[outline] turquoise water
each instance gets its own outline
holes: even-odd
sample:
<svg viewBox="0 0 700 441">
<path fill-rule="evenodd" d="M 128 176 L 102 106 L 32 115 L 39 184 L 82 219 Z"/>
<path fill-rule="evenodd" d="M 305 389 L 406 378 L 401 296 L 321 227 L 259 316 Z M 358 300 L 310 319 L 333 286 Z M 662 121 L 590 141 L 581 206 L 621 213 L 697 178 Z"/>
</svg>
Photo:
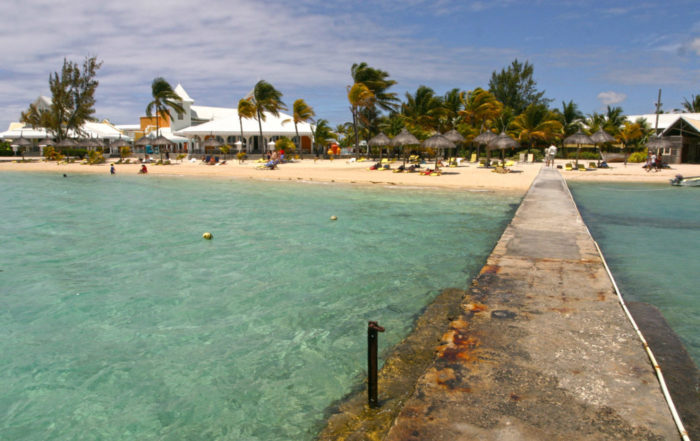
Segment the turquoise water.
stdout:
<svg viewBox="0 0 700 441">
<path fill-rule="evenodd" d="M 653 184 L 597 184 L 573 182 L 569 185 L 585 221 L 602 250 L 625 299 L 649 303 L 658 307 L 669 324 L 679 336 L 696 364 L 700 366 L 700 289 L 697 272 L 700 259 L 700 190 L 696 188 L 682 188 Z"/>
<path fill-rule="evenodd" d="M 135 176 L 79 175 L 1 173 L 0 331 L 0 440 L 312 440 L 322 424 L 326 407 L 360 385 L 366 374 L 366 320 L 376 320 L 388 330 L 379 339 L 383 354 L 409 332 L 414 317 L 443 287 L 465 287 L 484 261 L 512 215 L 520 196 L 410 189 Z M 212 242 L 200 238 L 206 230 L 214 234 Z"/>
</svg>

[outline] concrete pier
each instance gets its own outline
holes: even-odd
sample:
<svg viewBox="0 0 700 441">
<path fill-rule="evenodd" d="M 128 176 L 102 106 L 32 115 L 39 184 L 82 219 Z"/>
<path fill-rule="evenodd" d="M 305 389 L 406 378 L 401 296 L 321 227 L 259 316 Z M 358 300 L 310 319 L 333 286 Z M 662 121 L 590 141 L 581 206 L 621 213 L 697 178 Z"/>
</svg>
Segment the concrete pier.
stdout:
<svg viewBox="0 0 700 441">
<path fill-rule="evenodd" d="M 323 440 L 454 441 L 463 440 L 498 441 L 520 440 L 677 440 L 681 439 L 644 348 L 623 311 L 601 259 L 558 170 L 543 168 L 470 289 L 461 293 L 446 291 L 416 324 L 416 331 L 390 356 L 380 374 L 380 409 L 367 409 L 365 394 L 358 394 L 340 406 L 318 439 Z M 415 374 L 401 364 L 415 368 L 419 360 L 425 360 Z"/>
<path fill-rule="evenodd" d="M 412 396 L 407 400 L 385 438 L 390 441 L 409 440 L 676 440 L 680 437 L 644 349 L 618 302 L 614 289 L 595 247 L 559 173 L 555 170 L 543 168 L 462 304 L 461 315 L 451 322 L 437 349 L 437 358 L 418 381 Z"/>
</svg>

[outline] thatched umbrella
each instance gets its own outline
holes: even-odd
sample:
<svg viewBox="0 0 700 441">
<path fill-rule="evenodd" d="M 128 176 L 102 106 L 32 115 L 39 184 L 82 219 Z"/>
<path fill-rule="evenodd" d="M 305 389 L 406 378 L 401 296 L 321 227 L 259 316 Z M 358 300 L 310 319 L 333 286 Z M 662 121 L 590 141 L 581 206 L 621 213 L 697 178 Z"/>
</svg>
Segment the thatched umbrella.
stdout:
<svg viewBox="0 0 700 441">
<path fill-rule="evenodd" d="M 489 130 L 484 132 L 483 132 L 476 136 L 472 141 L 477 144 L 477 161 L 480 154 L 480 145 L 487 145 L 495 139 L 499 135 L 497 135 Z"/>
<path fill-rule="evenodd" d="M 150 144 L 156 146 L 170 145 L 174 142 L 162 135 L 159 135 L 159 136 L 152 140 Z"/>
<path fill-rule="evenodd" d="M 75 140 L 68 138 L 66 138 L 62 140 L 55 144 L 56 147 L 75 147 L 77 144 Z"/>
<path fill-rule="evenodd" d="M 79 145 L 85 147 L 101 147 L 102 145 L 98 140 L 91 138 L 84 138 L 79 141 Z"/>
<path fill-rule="evenodd" d="M 37 144 L 41 146 L 54 146 L 55 144 L 55 142 L 51 139 L 49 138 L 45 138 L 38 141 Z"/>
<path fill-rule="evenodd" d="M 594 144 L 594 141 L 587 135 L 582 132 L 579 127 L 579 130 L 574 134 L 564 139 L 564 145 L 577 145 L 576 167 L 578 167 L 578 163 L 580 152 L 580 146 L 583 144 Z"/>
<path fill-rule="evenodd" d="M 596 132 L 592 135 L 590 137 L 594 144 L 601 144 L 615 141 L 615 138 L 606 132 L 601 128 Z"/>
<path fill-rule="evenodd" d="M 137 146 L 145 146 L 151 144 L 152 139 L 146 136 L 143 136 L 134 142 L 134 145 Z"/>
<path fill-rule="evenodd" d="M 597 151 L 597 146 L 600 144 L 614 142 L 615 138 L 606 132 L 601 128 L 596 132 L 589 137 L 593 142 Z"/>
<path fill-rule="evenodd" d="M 391 145 L 392 142 L 390 138 L 382 132 L 372 138 L 368 141 L 368 145 L 372 147 L 380 147 L 380 160 L 382 157 L 383 147 Z"/>
<path fill-rule="evenodd" d="M 405 128 L 403 128 L 399 134 L 394 137 L 391 141 L 391 146 L 403 146 L 405 151 L 405 146 L 416 145 L 420 145 L 420 141 Z M 406 156 L 404 150 L 404 163 L 405 165 Z"/>
<path fill-rule="evenodd" d="M 450 141 L 456 144 L 464 141 L 464 138 L 457 130 L 453 129 L 441 135 Z"/>
<path fill-rule="evenodd" d="M 32 145 L 32 142 L 26 138 L 25 138 L 21 136 L 18 138 L 13 139 L 15 140 L 10 141 L 10 144 L 19 147 L 19 149 L 18 149 L 21 153 L 23 161 L 24 161 L 24 147 Z"/>
<path fill-rule="evenodd" d="M 10 144 L 16 146 L 21 147 L 25 147 L 33 144 L 32 143 L 29 139 L 28 139 L 21 136 L 10 141 Z"/>
<path fill-rule="evenodd" d="M 461 143 L 465 141 L 465 138 L 455 129 L 453 129 L 443 134 L 443 136 L 455 144 L 457 144 Z M 455 151 L 455 155 L 456 157 L 456 153 Z"/>
<path fill-rule="evenodd" d="M 111 143 L 110 145 L 118 148 L 123 147 L 131 146 L 131 143 L 127 140 L 121 137 Z"/>
<path fill-rule="evenodd" d="M 159 147 L 160 159 L 162 163 L 163 155 L 163 149 L 160 147 L 175 144 L 171 140 L 162 135 L 158 135 L 155 139 L 152 140 L 151 145 Z"/>
<path fill-rule="evenodd" d="M 446 149 L 455 147 L 455 144 L 444 136 L 440 134 L 436 134 L 423 141 L 422 146 L 428 148 L 432 148 L 438 150 L 438 151 Z M 438 169 L 438 156 L 436 153 L 435 162 L 435 168 Z"/>
<path fill-rule="evenodd" d="M 487 148 L 489 152 L 489 160 L 491 150 L 497 149 L 501 150 L 502 157 L 505 149 L 515 148 L 519 147 L 519 143 L 514 139 L 508 135 L 503 131 L 499 135 L 492 138 L 492 141 L 487 144 Z"/>
<path fill-rule="evenodd" d="M 223 144 L 215 137 L 211 137 L 206 139 L 202 145 L 206 148 L 207 147 L 212 147 L 217 148 L 215 147 L 219 147 Z"/>
</svg>

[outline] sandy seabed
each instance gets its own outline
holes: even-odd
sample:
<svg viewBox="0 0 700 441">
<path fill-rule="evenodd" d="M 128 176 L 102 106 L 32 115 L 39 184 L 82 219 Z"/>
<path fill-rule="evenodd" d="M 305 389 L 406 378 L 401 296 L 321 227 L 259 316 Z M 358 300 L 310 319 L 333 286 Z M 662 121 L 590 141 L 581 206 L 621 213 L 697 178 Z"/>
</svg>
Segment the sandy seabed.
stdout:
<svg viewBox="0 0 700 441">
<path fill-rule="evenodd" d="M 156 175 L 268 180 L 293 180 L 376 185 L 393 185 L 474 190 L 515 191 L 525 193 L 544 164 L 540 163 L 521 163 L 511 167 L 512 172 L 506 174 L 494 173 L 492 169 L 480 168 L 473 164 L 462 163 L 459 167 L 443 167 L 441 176 L 424 176 L 417 173 L 394 173 L 390 170 L 381 171 L 368 169 L 373 162 L 350 162 L 344 159 L 324 160 L 303 159 L 290 163 L 284 163 L 274 170 L 259 168 L 262 164 L 249 160 L 239 164 L 237 160 L 229 160 L 226 164 L 211 166 L 199 162 L 184 162 L 167 165 L 148 165 L 149 176 Z M 670 169 L 648 172 L 639 164 L 613 163 L 611 168 L 585 171 L 572 171 L 560 170 L 565 180 L 580 181 L 666 183 L 676 175 L 691 176 L 700 176 L 700 164 L 673 164 Z M 23 171 L 65 173 L 97 173 L 108 174 L 111 163 L 96 165 L 57 163 L 38 160 L 23 163 L 5 160 L 0 163 L 0 171 Z M 141 164 L 115 164 L 116 174 L 137 174 Z M 390 167 L 397 168 L 402 163 L 394 162 Z M 433 165 L 424 163 L 423 169 Z M 564 165 L 563 161 L 557 161 L 558 165 Z"/>
</svg>

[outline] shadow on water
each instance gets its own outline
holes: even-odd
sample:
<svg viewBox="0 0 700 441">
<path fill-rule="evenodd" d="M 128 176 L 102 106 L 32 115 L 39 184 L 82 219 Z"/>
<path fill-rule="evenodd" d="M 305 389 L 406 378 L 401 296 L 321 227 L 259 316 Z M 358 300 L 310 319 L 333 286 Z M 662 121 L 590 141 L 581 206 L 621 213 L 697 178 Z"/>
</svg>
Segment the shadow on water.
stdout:
<svg viewBox="0 0 700 441">
<path fill-rule="evenodd" d="M 627 305 L 634 318 L 641 330 L 662 370 L 666 384 L 685 427 L 691 439 L 700 439 L 700 372 L 680 340 L 667 323 L 660 311 L 652 305 L 639 302 L 628 302 Z"/>
</svg>

